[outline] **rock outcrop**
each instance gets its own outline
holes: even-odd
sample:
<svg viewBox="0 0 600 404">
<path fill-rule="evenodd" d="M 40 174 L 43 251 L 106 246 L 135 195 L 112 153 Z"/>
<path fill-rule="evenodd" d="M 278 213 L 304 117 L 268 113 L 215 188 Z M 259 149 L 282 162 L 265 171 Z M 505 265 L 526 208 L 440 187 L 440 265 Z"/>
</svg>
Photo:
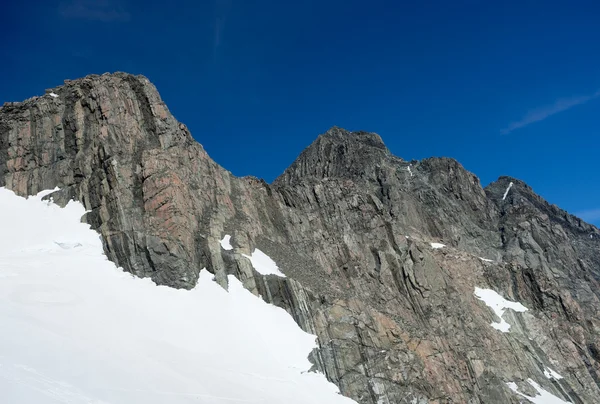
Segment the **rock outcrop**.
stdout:
<svg viewBox="0 0 600 404">
<path fill-rule="evenodd" d="M 524 394 L 536 395 L 526 380 L 531 379 L 556 396 L 573 403 L 596 403 L 600 394 L 600 230 L 546 202 L 521 181 L 504 177 L 482 189 L 478 178 L 452 159 L 437 158 L 408 162 L 392 155 L 377 134 L 333 128 L 316 139 L 272 185 L 252 177 L 237 178 L 211 160 L 182 123 L 173 118 L 153 85 L 144 77 L 118 73 L 73 80 L 25 102 L 5 104 L 0 110 L 0 184 L 23 196 L 59 186 L 60 190 L 48 196 L 62 204 L 77 198 L 89 211 L 84 219 L 101 234 L 107 256 L 127 271 L 160 284 L 191 289 L 205 266 L 225 288 L 228 273 L 236 275 L 250 291 L 287 310 L 303 329 L 318 336 L 319 347 L 311 356 L 316 367 L 341 388 L 342 393 L 363 404 L 398 403 L 516 403 L 522 400 L 506 383 L 516 382 Z M 475 287 L 488 288 L 529 308 L 524 314 L 508 310 L 503 316 L 512 326 L 507 334 L 489 326 L 497 319 L 492 310 L 474 295 Z M 275 260 L 287 277 L 258 274 L 245 256 L 258 247 Z M 231 235 L 232 250 L 222 249 L 219 242 L 226 233 Z M 547 378 L 550 368 L 564 377 Z M 444 248 L 432 249 L 431 242 L 444 243 Z"/>
</svg>

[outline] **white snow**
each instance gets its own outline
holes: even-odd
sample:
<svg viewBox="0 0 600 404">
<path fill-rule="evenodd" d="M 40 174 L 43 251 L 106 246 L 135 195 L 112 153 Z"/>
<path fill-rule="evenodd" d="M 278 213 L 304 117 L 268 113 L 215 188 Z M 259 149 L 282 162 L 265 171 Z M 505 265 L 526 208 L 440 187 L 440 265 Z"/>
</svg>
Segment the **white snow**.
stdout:
<svg viewBox="0 0 600 404">
<path fill-rule="evenodd" d="M 528 383 L 536 390 L 538 394 L 534 397 L 527 396 L 527 395 L 518 391 L 518 387 L 516 383 L 510 382 L 506 383 L 509 388 L 514 392 L 519 395 L 525 398 L 531 402 L 535 404 L 568 404 L 569 402 L 563 400 L 555 396 L 541 388 L 541 386 L 531 379 L 527 379 Z"/>
<path fill-rule="evenodd" d="M 505 200 L 509 192 L 513 185 L 513 182 L 510 182 L 503 196 L 502 200 Z"/>
<path fill-rule="evenodd" d="M 128 404 L 133 403 L 160 404 L 311 403 L 348 404 L 354 402 L 338 394 L 336 386 L 327 382 L 323 375 L 307 372 L 311 365 L 306 356 L 315 346 L 315 337 L 302 331 L 284 310 L 268 304 L 246 291 L 235 277 L 229 277 L 229 292 L 218 286 L 206 270 L 202 270 L 197 286 L 190 291 L 157 286 L 148 279 L 136 278 L 118 268 L 105 258 L 99 236 L 79 220 L 85 211 L 80 203 L 71 202 L 63 210 L 53 203 L 41 201 L 41 194 L 26 200 L 0 187 L 0 325 L 0 381 L 1 401 L 8 403 Z"/>
<path fill-rule="evenodd" d="M 230 243 L 231 236 L 229 235 L 225 235 L 223 239 L 220 241 L 221 247 L 225 250 L 233 250 L 233 248 L 231 244 Z"/>
<path fill-rule="evenodd" d="M 256 271 L 263 275 L 276 275 L 282 277 L 286 277 L 279 269 L 274 261 L 270 257 L 260 250 L 256 248 L 251 256 L 243 254 L 242 255 L 250 260 L 253 266 Z"/>
<path fill-rule="evenodd" d="M 558 380 L 563 379 L 563 377 L 551 368 L 545 368 L 544 373 L 545 377 L 549 379 L 553 379 Z"/>
<path fill-rule="evenodd" d="M 479 257 L 479 259 L 485 262 L 494 262 L 493 260 L 481 257 Z"/>
<path fill-rule="evenodd" d="M 411 165 L 410 164 L 407 168 L 408 172 L 409 172 L 411 177 L 413 176 L 413 173 L 411 169 Z"/>
<path fill-rule="evenodd" d="M 527 308 L 518 302 L 512 302 L 505 299 L 496 292 L 490 289 L 482 289 L 475 286 L 475 296 L 481 300 L 493 310 L 496 315 L 500 318 L 500 322 L 491 324 L 492 327 L 502 332 L 508 332 L 511 326 L 502 317 L 506 309 L 511 309 L 518 312 L 522 312 L 527 311 Z"/>
<path fill-rule="evenodd" d="M 58 187 L 54 187 L 56 188 L 50 190 L 46 190 L 39 192 L 36 196 L 36 198 L 40 199 L 55 192 L 59 190 L 59 188 Z M 51 196 L 50 199 L 53 199 Z"/>
<path fill-rule="evenodd" d="M 440 249 L 446 246 L 446 245 L 439 243 L 430 243 L 432 248 L 435 249 Z"/>
<path fill-rule="evenodd" d="M 50 92 L 49 95 L 54 98 L 56 98 L 59 96 L 53 92 Z"/>
</svg>

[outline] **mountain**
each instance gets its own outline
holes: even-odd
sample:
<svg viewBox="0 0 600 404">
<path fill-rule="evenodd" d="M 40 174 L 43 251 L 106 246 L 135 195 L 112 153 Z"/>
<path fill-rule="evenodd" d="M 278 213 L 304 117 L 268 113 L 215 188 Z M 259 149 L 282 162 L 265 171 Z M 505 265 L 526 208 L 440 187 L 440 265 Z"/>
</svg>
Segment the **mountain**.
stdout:
<svg viewBox="0 0 600 404">
<path fill-rule="evenodd" d="M 21 196 L 34 195 L 43 190 L 60 188 L 48 196 L 63 207 L 73 198 L 86 208 L 85 222 L 100 233 L 106 257 L 128 272 L 174 288 L 193 289 L 205 267 L 222 287 L 229 288 L 231 274 L 250 292 L 287 311 L 302 329 L 318 337 L 318 348 L 311 353 L 311 362 L 345 394 L 360 403 L 518 403 L 526 396 L 533 401 L 550 397 L 557 402 L 596 403 L 600 389 L 600 230 L 543 200 L 520 180 L 503 177 L 483 189 L 477 177 L 450 158 L 434 158 L 409 162 L 392 155 L 377 134 L 333 128 L 318 137 L 272 185 L 253 177 L 237 178 L 210 159 L 183 124 L 173 118 L 154 87 L 145 77 L 116 73 L 70 81 L 22 103 L 7 103 L 0 110 L 0 184 Z M 258 272 L 253 265 L 255 256 L 271 258 L 285 277 Z"/>
</svg>

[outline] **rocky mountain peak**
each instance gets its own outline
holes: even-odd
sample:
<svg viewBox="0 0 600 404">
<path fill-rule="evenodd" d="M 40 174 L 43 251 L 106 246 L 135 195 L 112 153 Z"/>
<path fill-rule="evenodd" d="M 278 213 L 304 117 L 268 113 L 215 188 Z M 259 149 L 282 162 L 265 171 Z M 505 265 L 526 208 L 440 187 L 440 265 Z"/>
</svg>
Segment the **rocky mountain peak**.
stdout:
<svg viewBox="0 0 600 404">
<path fill-rule="evenodd" d="M 65 187 L 90 176 L 92 168 L 91 161 L 126 160 L 134 159 L 139 161 L 143 152 L 155 148 L 165 149 L 177 145 L 188 145 L 193 148 L 199 146 L 192 138 L 185 125 L 178 123 L 169 111 L 155 87 L 146 77 L 120 73 L 91 75 L 75 80 L 65 80 L 64 85 L 47 89 L 45 95 L 31 98 L 23 102 L 7 103 L 0 109 L 0 143 L 4 156 L 0 160 L 0 185 L 6 184 L 20 194 L 34 194 L 40 190 L 48 188 L 55 178 L 49 172 L 57 170 L 63 173 L 57 186 Z"/>
<path fill-rule="evenodd" d="M 315 140 L 312 144 L 303 151 L 292 165 L 279 177 L 275 180 L 275 184 L 292 184 L 311 179 L 318 180 L 326 178 L 374 178 L 376 166 L 382 164 L 384 160 L 390 158 L 391 154 L 383 142 L 380 136 L 374 133 L 359 131 L 353 132 L 334 126 Z"/>
<path fill-rule="evenodd" d="M 117 88 L 121 87 L 123 83 L 127 82 L 138 90 L 142 90 L 150 99 L 160 99 L 158 92 L 154 85 L 144 75 L 135 75 L 123 72 L 114 72 L 116 73 L 91 74 L 81 78 L 73 79 L 65 79 L 64 84 L 46 89 L 44 95 L 32 97 L 21 102 L 7 102 L 2 106 L 3 112 L 7 112 L 30 105 L 38 104 L 46 100 L 50 100 L 54 99 L 57 103 L 63 102 L 68 96 L 73 95 L 82 98 L 89 93 L 95 100 L 98 96 L 99 89 L 108 87 Z"/>
<path fill-rule="evenodd" d="M 364 131 L 351 131 L 335 126 L 334 126 L 318 137 L 329 139 L 333 143 L 343 144 L 357 142 L 365 145 L 366 146 L 387 150 L 387 148 L 382 139 L 378 134 Z"/>
<path fill-rule="evenodd" d="M 485 189 L 488 198 L 494 202 L 499 208 L 503 215 L 525 214 L 532 218 L 538 216 L 548 217 L 553 221 L 576 233 L 591 234 L 596 234 L 600 235 L 600 230 L 594 226 L 586 222 L 555 205 L 548 202 L 541 196 L 536 193 L 533 188 L 523 181 L 509 176 L 500 176 L 497 180 L 489 184 Z"/>
</svg>

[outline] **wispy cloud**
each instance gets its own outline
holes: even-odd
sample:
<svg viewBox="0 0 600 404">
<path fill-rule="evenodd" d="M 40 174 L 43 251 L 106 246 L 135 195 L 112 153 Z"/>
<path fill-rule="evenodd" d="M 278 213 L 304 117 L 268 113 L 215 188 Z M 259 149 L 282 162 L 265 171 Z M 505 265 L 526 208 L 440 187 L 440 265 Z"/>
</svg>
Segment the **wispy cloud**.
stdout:
<svg viewBox="0 0 600 404">
<path fill-rule="evenodd" d="M 130 14 L 125 9 L 123 4 L 110 0 L 74 0 L 61 3 L 59 7 L 59 13 L 63 18 L 72 19 L 79 19 L 106 22 L 126 22 L 130 20 Z"/>
<path fill-rule="evenodd" d="M 593 223 L 596 222 L 600 222 L 600 209 L 590 209 L 592 210 L 587 210 L 574 213 L 576 214 L 574 215 L 582 219 L 587 222 Z"/>
<path fill-rule="evenodd" d="M 530 111 L 520 120 L 510 123 L 507 128 L 503 129 L 500 133 L 507 134 L 513 131 L 524 127 L 536 122 L 542 121 L 551 116 L 556 114 L 586 103 L 596 98 L 600 97 L 600 89 L 591 95 L 581 96 L 565 98 L 561 98 L 555 101 L 553 104 L 534 109 Z"/>
<path fill-rule="evenodd" d="M 232 0 L 215 0 L 215 12 L 214 33 L 213 56 L 216 61 L 217 51 L 222 42 L 222 38 L 226 20 L 232 6 Z"/>
</svg>

